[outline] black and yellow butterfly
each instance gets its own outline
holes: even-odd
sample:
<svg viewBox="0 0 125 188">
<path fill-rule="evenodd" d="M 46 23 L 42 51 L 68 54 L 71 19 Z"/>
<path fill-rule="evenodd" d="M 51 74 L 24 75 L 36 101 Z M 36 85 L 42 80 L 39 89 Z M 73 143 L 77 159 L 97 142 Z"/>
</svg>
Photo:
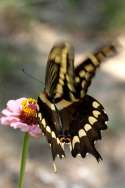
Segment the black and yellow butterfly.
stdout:
<svg viewBox="0 0 125 188">
<path fill-rule="evenodd" d="M 107 128 L 106 122 L 108 121 L 108 117 L 104 110 L 103 106 L 96 100 L 92 97 L 86 94 L 88 88 L 95 73 L 101 62 L 112 55 L 116 54 L 116 49 L 114 45 L 108 45 L 99 49 L 85 60 L 79 65 L 74 68 L 74 49 L 69 43 L 63 42 L 55 45 L 51 50 L 48 59 L 46 73 L 45 84 L 45 88 L 38 98 L 38 121 L 43 133 L 44 133 L 51 147 L 52 155 L 54 161 L 57 156 L 61 158 L 65 157 L 64 144 L 66 143 L 70 144 L 71 152 L 72 156 L 75 157 L 79 154 L 84 158 L 88 152 L 89 153 L 92 154 L 98 161 L 102 158 L 96 149 L 94 141 L 101 139 L 101 131 Z"/>
</svg>

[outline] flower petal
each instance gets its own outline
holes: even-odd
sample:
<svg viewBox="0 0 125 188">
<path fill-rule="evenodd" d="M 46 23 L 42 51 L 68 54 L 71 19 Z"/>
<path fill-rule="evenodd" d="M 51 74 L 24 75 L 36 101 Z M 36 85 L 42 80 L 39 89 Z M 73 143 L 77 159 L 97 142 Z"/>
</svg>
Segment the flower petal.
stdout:
<svg viewBox="0 0 125 188">
<path fill-rule="evenodd" d="M 4 109 L 4 111 L 3 109 L 1 113 L 6 116 L 12 116 L 13 113 L 7 109 Z"/>
<path fill-rule="evenodd" d="M 10 126 L 11 123 L 19 122 L 19 118 L 15 117 L 6 117 L 4 116 L 0 118 L 0 122 L 1 124 Z"/>
<path fill-rule="evenodd" d="M 39 127 L 35 125 L 34 127 L 33 125 L 29 131 L 29 134 L 32 136 L 37 138 L 41 136 L 41 132 L 42 133 L 40 128 Z"/>
<path fill-rule="evenodd" d="M 21 131 L 25 132 L 29 132 L 30 126 L 30 125 L 23 123 L 22 123 L 20 128 L 21 130 Z"/>
<path fill-rule="evenodd" d="M 10 124 L 10 128 L 11 127 L 15 129 L 22 127 L 21 126 L 21 122 L 13 122 Z"/>
<path fill-rule="evenodd" d="M 20 113 L 21 107 L 20 109 L 21 105 L 21 102 L 26 98 L 19 98 L 21 99 L 13 100 L 9 100 L 7 104 L 7 109 L 13 112 Z"/>
</svg>

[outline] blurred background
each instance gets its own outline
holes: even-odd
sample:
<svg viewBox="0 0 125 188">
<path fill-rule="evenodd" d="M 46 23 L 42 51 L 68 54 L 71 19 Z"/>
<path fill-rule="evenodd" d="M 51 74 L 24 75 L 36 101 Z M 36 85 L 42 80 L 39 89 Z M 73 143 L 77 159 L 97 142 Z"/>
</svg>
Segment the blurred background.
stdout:
<svg viewBox="0 0 125 188">
<path fill-rule="evenodd" d="M 89 94 L 96 98 L 104 105 L 109 117 L 109 129 L 103 133 L 103 139 L 97 143 L 97 147 L 103 157 L 103 162 L 98 164 L 94 158 L 89 155 L 84 159 L 79 158 L 73 159 L 67 149 L 67 158 L 63 160 L 56 160 L 58 173 L 54 174 L 52 167 L 52 161 L 50 149 L 44 137 L 39 140 L 31 138 L 30 143 L 30 149 L 25 181 L 25 188 L 33 187 L 38 188 L 96 188 L 125 188 L 125 96 L 125 0 L 116 1 L 110 0 L 61 0 L 63 1 L 55 0 L 1 0 L 0 3 L 0 110 L 4 108 L 8 99 L 16 99 L 23 96 L 37 97 L 44 87 L 39 81 L 32 79 L 21 71 L 23 69 L 27 72 L 43 82 L 45 77 L 45 71 L 48 54 L 54 43 L 61 40 L 67 40 L 74 45 L 76 56 L 76 64 L 81 59 L 85 58 L 88 52 L 91 52 L 104 43 L 114 42 L 118 41 L 122 47 L 119 51 L 118 55 L 105 62 L 97 73 L 89 90 Z M 0 188 L 16 188 L 17 186 L 20 159 L 21 155 L 21 147 L 23 135 L 19 130 L 13 130 L 0 125 Z"/>
</svg>

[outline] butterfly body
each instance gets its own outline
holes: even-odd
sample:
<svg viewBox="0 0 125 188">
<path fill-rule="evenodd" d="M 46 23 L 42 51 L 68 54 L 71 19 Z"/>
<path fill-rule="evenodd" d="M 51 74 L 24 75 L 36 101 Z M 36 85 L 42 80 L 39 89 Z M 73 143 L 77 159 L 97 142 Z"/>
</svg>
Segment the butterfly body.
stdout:
<svg viewBox="0 0 125 188">
<path fill-rule="evenodd" d="M 38 98 L 38 105 L 39 107 L 37 117 L 38 115 L 38 121 L 43 133 L 44 133 L 51 148 L 54 161 L 57 155 L 61 158 L 65 157 L 64 144 L 70 144 L 71 153 L 74 158 L 79 154 L 84 158 L 88 152 L 96 158 L 97 162 L 102 159 L 95 147 L 95 141 L 101 138 L 101 130 L 105 130 L 107 127 L 106 122 L 108 121 L 108 117 L 104 110 L 103 105 L 95 99 L 87 94 L 87 91 L 92 79 L 95 74 L 96 69 L 99 67 L 100 63 L 110 55 L 116 54 L 116 50 L 113 45 L 107 46 L 100 49 L 90 56 L 79 65 L 76 67 L 74 67 L 74 51 L 72 46 L 68 43 L 59 43 L 54 46 L 50 52 L 47 65 L 45 84 L 45 88 Z"/>
</svg>

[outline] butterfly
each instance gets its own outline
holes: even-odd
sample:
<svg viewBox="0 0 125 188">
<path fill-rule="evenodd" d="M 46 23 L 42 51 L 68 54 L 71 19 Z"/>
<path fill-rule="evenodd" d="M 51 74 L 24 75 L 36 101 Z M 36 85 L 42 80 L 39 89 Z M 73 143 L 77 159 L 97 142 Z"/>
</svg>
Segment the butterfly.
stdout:
<svg viewBox="0 0 125 188">
<path fill-rule="evenodd" d="M 101 103 L 92 97 L 87 94 L 88 88 L 95 74 L 97 68 L 99 67 L 100 63 L 107 59 L 109 57 L 116 54 L 116 49 L 114 45 L 110 45 L 104 46 L 88 56 L 85 60 L 75 67 L 74 64 L 74 50 L 72 46 L 67 42 L 61 42 L 54 45 L 49 54 L 47 64 L 45 82 L 45 87 L 43 92 L 41 92 L 38 98 L 38 111 L 37 116 L 39 125 L 49 144 L 51 149 L 53 160 L 58 156 L 61 160 L 65 155 L 64 145 L 69 143 L 70 147 L 71 153 L 73 157 L 80 155 L 84 158 L 88 152 L 95 157 L 97 161 L 100 161 L 102 158 L 100 154 L 97 150 L 95 146 L 95 141 L 101 138 L 101 130 L 107 129 L 107 125 L 108 117 Z"/>
</svg>

